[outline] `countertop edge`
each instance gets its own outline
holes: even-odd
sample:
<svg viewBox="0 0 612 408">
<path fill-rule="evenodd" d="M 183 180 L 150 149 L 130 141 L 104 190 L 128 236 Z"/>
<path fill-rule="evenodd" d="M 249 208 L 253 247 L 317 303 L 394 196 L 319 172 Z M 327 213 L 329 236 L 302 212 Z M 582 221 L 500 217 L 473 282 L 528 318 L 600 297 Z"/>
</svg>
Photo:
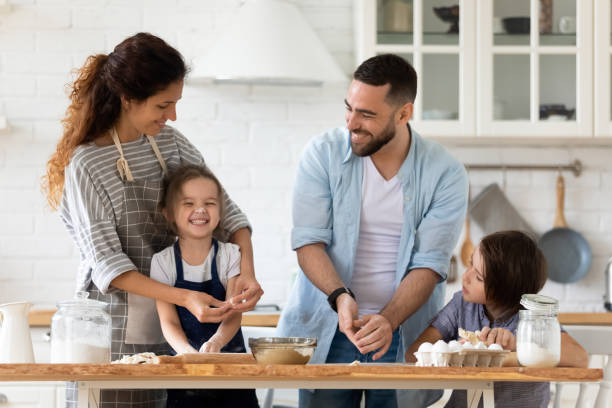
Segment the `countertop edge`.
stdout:
<svg viewBox="0 0 612 408">
<path fill-rule="evenodd" d="M 612 325 L 612 312 L 604 313 L 560 313 L 558 317 L 561 325 L 586 325 L 607 326 Z M 242 317 L 242 326 L 272 327 L 276 327 L 281 313 L 255 313 L 245 313 Z M 57 309 L 34 309 L 29 314 L 29 325 L 35 327 L 41 327 L 50 326 L 51 318 Z"/>
</svg>

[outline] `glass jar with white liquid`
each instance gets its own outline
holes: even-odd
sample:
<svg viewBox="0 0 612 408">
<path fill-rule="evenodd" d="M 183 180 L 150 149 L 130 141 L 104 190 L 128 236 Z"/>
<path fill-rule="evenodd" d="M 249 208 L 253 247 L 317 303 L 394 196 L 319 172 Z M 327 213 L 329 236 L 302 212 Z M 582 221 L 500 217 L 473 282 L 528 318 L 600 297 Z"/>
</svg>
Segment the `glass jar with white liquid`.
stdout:
<svg viewBox="0 0 612 408">
<path fill-rule="evenodd" d="M 520 364 L 529 367 L 556 367 L 560 360 L 560 352 L 561 334 L 560 325 L 557 317 L 558 311 L 558 301 L 550 297 L 533 294 L 524 294 L 520 303 L 527 310 L 520 310 L 517 332 L 517 356 Z"/>
<path fill-rule="evenodd" d="M 51 363 L 110 363 L 111 357 L 111 337 L 112 329 L 111 318 L 107 311 L 108 303 L 86 298 L 90 295 L 86 292 L 78 292 L 75 299 L 58 302 L 58 310 L 53 316 L 51 323 Z"/>
</svg>

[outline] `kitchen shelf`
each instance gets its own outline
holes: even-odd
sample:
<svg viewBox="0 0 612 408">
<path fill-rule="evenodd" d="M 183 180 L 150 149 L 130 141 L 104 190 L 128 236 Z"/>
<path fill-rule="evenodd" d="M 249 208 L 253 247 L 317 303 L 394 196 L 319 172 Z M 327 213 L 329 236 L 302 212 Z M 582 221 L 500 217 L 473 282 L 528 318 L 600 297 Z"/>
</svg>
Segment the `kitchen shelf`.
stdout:
<svg viewBox="0 0 612 408">
<path fill-rule="evenodd" d="M 539 44 L 542 46 L 576 46 L 576 34 L 574 33 L 569 34 L 557 33 L 548 33 L 539 35 Z M 501 33 L 499 34 L 494 34 L 494 46 L 513 45 L 511 46 L 521 45 L 530 46 L 530 34 L 515 34 Z"/>
<path fill-rule="evenodd" d="M 412 45 L 414 40 L 413 32 L 397 32 L 377 31 L 377 40 L 378 44 L 392 45 Z M 458 33 L 432 32 L 423 33 L 423 45 L 459 45 L 459 37 Z"/>
</svg>

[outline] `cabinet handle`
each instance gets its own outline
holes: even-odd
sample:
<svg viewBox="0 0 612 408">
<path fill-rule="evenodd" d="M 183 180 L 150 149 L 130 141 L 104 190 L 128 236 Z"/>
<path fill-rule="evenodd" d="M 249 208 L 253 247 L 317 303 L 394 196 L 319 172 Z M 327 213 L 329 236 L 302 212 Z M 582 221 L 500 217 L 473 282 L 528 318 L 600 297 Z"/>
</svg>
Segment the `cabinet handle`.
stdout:
<svg viewBox="0 0 612 408">
<path fill-rule="evenodd" d="M 45 332 L 42 337 L 45 342 L 50 342 L 51 340 L 51 332 L 49 331 L 47 332 Z"/>
<path fill-rule="evenodd" d="M 0 393 L 0 404 L 3 404 L 8 403 L 8 399 L 6 395 L 2 393 Z"/>
</svg>

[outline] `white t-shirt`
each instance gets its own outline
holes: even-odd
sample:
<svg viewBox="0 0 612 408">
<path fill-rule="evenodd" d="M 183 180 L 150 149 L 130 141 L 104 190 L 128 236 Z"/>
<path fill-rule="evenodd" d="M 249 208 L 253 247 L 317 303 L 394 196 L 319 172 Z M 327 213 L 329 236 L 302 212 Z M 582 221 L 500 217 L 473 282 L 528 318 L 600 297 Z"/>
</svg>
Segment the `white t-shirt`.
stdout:
<svg viewBox="0 0 612 408">
<path fill-rule="evenodd" d="M 363 168 L 362 195 L 359 237 L 352 280 L 350 287 L 355 295 L 359 310 L 360 317 L 366 314 L 378 313 L 391 299 L 395 291 L 395 278 L 401 231 L 404 219 L 403 210 L 403 194 L 402 185 L 396 175 L 388 181 L 383 178 L 369 156 L 362 158 Z"/>
<path fill-rule="evenodd" d="M 224 288 L 227 288 L 227 283 L 229 279 L 240 274 L 240 262 L 241 256 L 239 246 L 231 243 L 218 242 L 219 246 L 217 257 L 217 273 Z M 151 262 L 150 273 L 151 278 L 171 286 L 175 286 L 177 275 L 175 263 L 174 247 L 170 246 L 153 255 Z M 212 279 L 211 264 L 214 253 L 214 248 L 212 245 L 209 253 L 203 264 L 197 265 L 190 265 L 182 259 L 183 271 L 183 279 L 188 281 L 197 282 L 204 282 Z"/>
</svg>

